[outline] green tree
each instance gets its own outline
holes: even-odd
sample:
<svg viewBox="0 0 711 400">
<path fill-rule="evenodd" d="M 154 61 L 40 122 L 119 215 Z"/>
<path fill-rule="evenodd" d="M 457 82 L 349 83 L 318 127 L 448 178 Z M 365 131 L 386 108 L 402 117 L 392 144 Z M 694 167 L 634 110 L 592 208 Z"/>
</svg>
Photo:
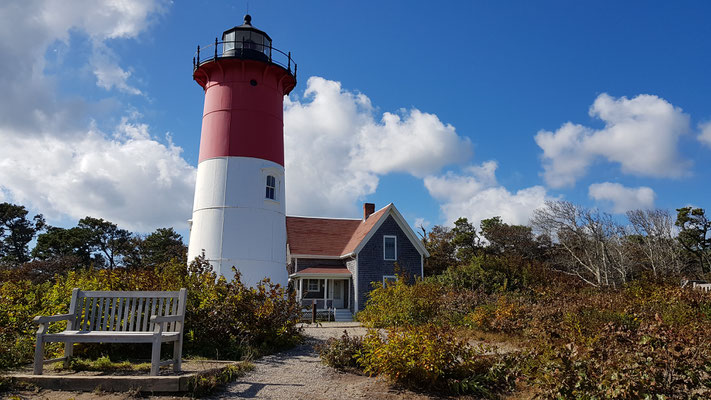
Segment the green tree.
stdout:
<svg viewBox="0 0 711 400">
<path fill-rule="evenodd" d="M 711 272 L 711 222 L 705 214 L 705 210 L 701 208 L 684 207 L 677 210 L 677 218 L 675 225 L 680 228 L 678 239 L 683 248 L 689 253 L 698 265 L 702 273 Z"/>
<path fill-rule="evenodd" d="M 86 229 L 89 233 L 89 243 L 93 252 L 97 252 L 104 257 L 109 268 L 112 269 L 117 265 L 121 263 L 124 256 L 128 254 L 132 249 L 131 240 L 131 234 L 128 230 L 121 229 L 115 224 L 100 218 L 95 218 L 87 216 L 79 221 L 79 228 Z"/>
<path fill-rule="evenodd" d="M 452 243 L 456 249 L 456 257 L 461 264 L 469 263 L 478 253 L 481 248 L 481 242 L 474 225 L 469 222 L 467 218 L 461 217 L 454 222 Z"/>
<path fill-rule="evenodd" d="M 510 255 L 531 259 L 538 258 L 540 254 L 540 243 L 536 240 L 531 227 L 522 225 L 510 225 L 503 222 L 499 216 L 494 217 L 482 220 L 480 224 L 481 230 L 481 234 L 489 243 L 486 249 L 488 253 L 497 255 L 512 256 Z"/>
<path fill-rule="evenodd" d="M 144 267 L 154 267 L 174 260 L 183 264 L 187 263 L 187 248 L 184 243 L 181 235 L 176 232 L 173 228 L 159 228 L 144 238 L 136 236 L 132 238 L 133 248 L 129 255 L 125 260 L 126 265 L 133 268 Z"/>
<path fill-rule="evenodd" d="M 436 275 L 441 273 L 450 267 L 458 264 L 456 256 L 456 249 L 452 241 L 454 235 L 451 229 L 440 225 L 435 225 L 428 234 L 422 227 L 422 241 L 431 256 L 425 259 L 424 270 L 425 275 Z"/>
<path fill-rule="evenodd" d="M 75 227 L 67 229 L 58 227 L 49 227 L 46 232 L 39 235 L 37 239 L 37 243 L 32 251 L 32 255 L 35 259 L 42 260 L 52 260 L 71 257 L 75 259 L 81 266 L 87 266 L 91 265 L 92 257 L 91 233 L 87 228 Z"/>
<path fill-rule="evenodd" d="M 24 206 L 12 204 L 5 202 L 0 204 L 0 262 L 9 265 L 16 266 L 30 260 L 30 255 L 28 245 L 32 240 L 37 232 L 41 231 L 44 227 L 45 223 L 44 219 L 42 215 L 35 215 L 31 220 L 27 218 L 28 212 Z"/>
</svg>

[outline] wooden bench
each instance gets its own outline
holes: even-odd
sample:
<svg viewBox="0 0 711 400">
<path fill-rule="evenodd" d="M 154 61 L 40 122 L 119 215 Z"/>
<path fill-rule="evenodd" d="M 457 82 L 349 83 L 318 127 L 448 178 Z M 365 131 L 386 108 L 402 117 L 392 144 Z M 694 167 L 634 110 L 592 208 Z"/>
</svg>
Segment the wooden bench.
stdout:
<svg viewBox="0 0 711 400">
<path fill-rule="evenodd" d="M 66 366 L 73 353 L 73 343 L 152 343 L 151 375 L 158 375 L 160 365 L 173 365 L 173 371 L 180 371 L 182 351 L 183 331 L 187 293 L 185 288 L 178 291 L 84 291 L 74 288 L 68 313 L 54 316 L 36 316 L 32 322 L 40 324 L 36 334 L 36 347 L 34 363 L 34 375 L 42 375 L 43 364 L 64 360 Z M 43 361 L 44 345 L 48 342 L 65 342 L 64 357 Z M 160 363 L 160 349 L 163 342 L 173 342 L 173 359 Z M 66 329 L 58 333 L 47 333 L 49 323 L 68 320 Z"/>
</svg>

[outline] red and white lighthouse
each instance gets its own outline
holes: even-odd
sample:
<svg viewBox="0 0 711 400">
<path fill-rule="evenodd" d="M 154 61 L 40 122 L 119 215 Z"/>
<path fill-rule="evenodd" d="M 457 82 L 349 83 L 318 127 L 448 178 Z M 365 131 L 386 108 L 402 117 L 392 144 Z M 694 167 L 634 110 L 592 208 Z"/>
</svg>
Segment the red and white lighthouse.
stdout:
<svg viewBox="0 0 711 400">
<path fill-rule="evenodd" d="M 199 48 L 194 64 L 193 79 L 205 90 L 205 98 L 196 186 L 190 233 L 188 257 L 193 259 L 204 251 L 205 256 L 217 273 L 231 279 L 233 265 L 241 272 L 243 282 L 252 287 L 265 276 L 282 285 L 287 284 L 283 120 L 283 98 L 296 86 L 296 65 L 289 54 L 272 47 L 272 40 L 266 33 L 253 27 L 250 16 L 246 14 L 243 25 L 232 28 L 223 33 L 221 42 L 216 39 L 214 45 Z"/>
</svg>

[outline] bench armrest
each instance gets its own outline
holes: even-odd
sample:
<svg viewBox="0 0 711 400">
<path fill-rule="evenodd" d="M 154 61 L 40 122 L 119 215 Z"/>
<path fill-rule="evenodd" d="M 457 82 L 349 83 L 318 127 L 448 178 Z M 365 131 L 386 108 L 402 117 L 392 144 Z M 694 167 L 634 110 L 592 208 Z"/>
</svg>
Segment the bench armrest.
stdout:
<svg viewBox="0 0 711 400">
<path fill-rule="evenodd" d="M 33 318 L 33 323 L 38 324 L 43 324 L 52 322 L 56 322 L 66 320 L 73 320 L 77 317 L 72 314 L 58 314 L 60 315 L 46 316 L 37 316 Z"/>
<path fill-rule="evenodd" d="M 150 322 L 153 323 L 175 322 L 181 322 L 185 319 L 183 315 L 177 315 L 157 316 L 155 315 L 150 317 Z"/>
</svg>

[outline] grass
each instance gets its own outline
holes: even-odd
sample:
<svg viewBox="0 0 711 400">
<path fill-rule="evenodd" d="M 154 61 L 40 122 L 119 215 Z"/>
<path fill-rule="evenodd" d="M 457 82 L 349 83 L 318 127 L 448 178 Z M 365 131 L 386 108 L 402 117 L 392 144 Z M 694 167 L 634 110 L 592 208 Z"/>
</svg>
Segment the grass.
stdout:
<svg viewBox="0 0 711 400">
<path fill-rule="evenodd" d="M 110 360 L 109 356 L 102 356 L 95 360 L 91 360 L 80 358 L 72 358 L 66 368 L 63 363 L 55 364 L 54 369 L 58 371 L 67 370 L 77 372 L 85 371 L 102 372 L 149 372 L 150 370 L 151 364 L 146 362 L 136 363 L 127 360 L 115 362 Z"/>
</svg>

